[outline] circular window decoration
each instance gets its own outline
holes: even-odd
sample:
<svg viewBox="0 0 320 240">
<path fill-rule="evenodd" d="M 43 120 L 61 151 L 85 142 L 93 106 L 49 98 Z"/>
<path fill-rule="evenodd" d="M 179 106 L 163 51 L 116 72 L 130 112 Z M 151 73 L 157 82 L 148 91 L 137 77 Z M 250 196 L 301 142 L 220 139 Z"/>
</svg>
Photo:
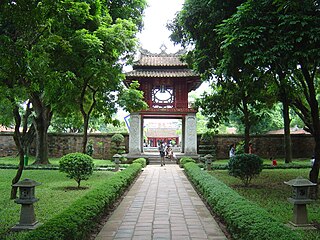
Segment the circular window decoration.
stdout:
<svg viewBox="0 0 320 240">
<path fill-rule="evenodd" d="M 174 99 L 173 92 L 173 88 L 171 87 L 167 87 L 163 85 L 161 86 L 159 86 L 153 89 L 152 93 L 152 97 L 153 107 L 164 108 L 173 107 Z"/>
</svg>

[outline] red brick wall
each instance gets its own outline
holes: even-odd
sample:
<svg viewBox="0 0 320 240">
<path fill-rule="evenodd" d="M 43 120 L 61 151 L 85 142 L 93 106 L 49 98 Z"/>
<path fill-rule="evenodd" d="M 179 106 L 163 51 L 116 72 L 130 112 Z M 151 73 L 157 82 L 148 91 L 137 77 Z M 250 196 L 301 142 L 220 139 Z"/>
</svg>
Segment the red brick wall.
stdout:
<svg viewBox="0 0 320 240">
<path fill-rule="evenodd" d="M 60 157 L 66 154 L 74 152 L 82 152 L 82 134 L 60 134 L 48 133 L 48 139 L 49 157 Z M 110 149 L 111 143 L 111 138 L 114 134 L 89 134 L 88 140 L 93 140 L 93 146 L 94 150 L 93 155 L 94 158 L 105 159 L 111 159 Z M 17 152 L 13 138 L 11 133 L 0 133 L 0 157 L 9 156 L 13 156 L 17 154 Z M 123 134 L 125 137 L 125 145 L 128 150 L 128 134 Z M 31 155 L 35 154 L 35 146 L 33 143 L 30 150 Z"/>
<path fill-rule="evenodd" d="M 49 142 L 49 157 L 60 157 L 68 153 L 75 152 L 81 152 L 82 146 L 82 134 L 49 134 L 48 138 Z M 257 136 L 252 136 L 251 140 L 253 144 L 253 153 L 254 153 L 264 158 L 277 157 L 284 157 L 284 139 L 283 135 L 259 135 Z M 312 136 L 308 135 L 301 135 L 296 134 L 291 135 L 292 139 L 293 158 L 309 158 L 313 155 L 314 141 Z M 111 138 L 113 134 L 89 134 L 89 140 L 92 139 L 94 143 L 94 150 L 93 157 L 103 159 L 111 159 L 110 148 Z M 214 138 L 213 144 L 215 144 L 217 157 L 219 159 L 228 158 L 229 147 L 232 143 L 236 143 L 244 139 L 242 135 L 216 135 Z M 17 152 L 13 138 L 11 133 L 0 133 L 0 157 L 7 156 L 13 156 L 17 154 Z M 128 134 L 124 134 L 126 149 L 128 149 Z M 35 153 L 34 145 L 30 149 L 31 153 Z M 197 138 L 200 139 L 200 134 Z"/>
<path fill-rule="evenodd" d="M 280 158 L 284 157 L 285 154 L 284 149 L 284 136 L 279 134 L 272 135 L 263 135 L 251 136 L 252 145 L 253 149 L 253 153 L 259 155 L 260 157 L 267 158 L 273 157 Z M 292 153 L 294 158 L 309 158 L 313 155 L 314 149 L 314 140 L 311 135 L 301 134 L 291 134 L 292 144 Z M 244 139 L 242 135 L 216 135 L 214 138 L 213 143 L 216 147 L 216 154 L 218 159 L 229 158 L 229 147 L 232 143 L 236 143 Z M 197 138 L 200 139 L 200 136 Z"/>
</svg>

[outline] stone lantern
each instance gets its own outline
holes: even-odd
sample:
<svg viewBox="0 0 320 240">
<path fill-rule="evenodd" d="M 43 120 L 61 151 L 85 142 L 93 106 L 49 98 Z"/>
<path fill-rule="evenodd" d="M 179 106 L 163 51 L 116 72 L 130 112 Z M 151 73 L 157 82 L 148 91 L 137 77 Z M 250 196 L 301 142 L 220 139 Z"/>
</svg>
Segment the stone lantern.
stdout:
<svg viewBox="0 0 320 240">
<path fill-rule="evenodd" d="M 206 161 L 207 169 L 207 171 L 211 171 L 211 165 L 214 158 L 211 154 L 208 154 L 204 156 L 204 157 Z"/>
<path fill-rule="evenodd" d="M 31 230 L 37 228 L 39 225 L 38 221 L 36 220 L 33 203 L 37 202 L 38 200 L 35 196 L 35 187 L 42 184 L 30 179 L 25 179 L 11 186 L 20 188 L 19 189 L 19 198 L 18 198 L 14 200 L 17 204 L 21 204 L 21 207 L 20 220 L 18 224 L 11 229 L 14 231 L 27 230 Z"/>
<path fill-rule="evenodd" d="M 311 182 L 307 179 L 305 179 L 301 177 L 301 176 L 284 183 L 292 187 L 293 191 L 292 197 L 288 198 L 288 201 L 294 204 L 293 215 L 293 220 L 289 223 L 296 227 L 306 227 L 311 226 L 308 222 L 307 211 L 306 204 L 310 204 L 313 200 L 309 198 L 309 188 L 313 186 L 316 186 L 317 184 Z"/>
<path fill-rule="evenodd" d="M 113 158 L 115 163 L 115 171 L 114 169 L 115 172 L 119 171 L 119 167 L 120 159 L 122 156 L 119 154 L 115 154 L 114 156 L 113 154 Z"/>
</svg>

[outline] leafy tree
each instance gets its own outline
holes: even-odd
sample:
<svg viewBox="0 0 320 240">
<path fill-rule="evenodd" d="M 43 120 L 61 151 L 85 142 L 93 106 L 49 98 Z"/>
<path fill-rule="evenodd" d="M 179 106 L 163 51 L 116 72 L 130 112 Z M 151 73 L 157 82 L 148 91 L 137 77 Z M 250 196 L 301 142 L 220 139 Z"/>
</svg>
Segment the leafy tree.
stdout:
<svg viewBox="0 0 320 240">
<path fill-rule="evenodd" d="M 209 122 L 211 126 L 226 120 L 231 110 L 240 110 L 243 115 L 242 120 L 246 128 L 245 133 L 246 151 L 248 151 L 250 129 L 254 117 L 252 115 L 254 107 L 262 106 L 261 95 L 258 87 L 259 81 L 258 77 L 254 74 L 254 68 L 248 66 L 243 62 L 243 58 L 238 59 L 233 57 L 229 57 L 234 61 L 224 62 L 222 58 L 222 53 L 220 47 L 222 42 L 221 37 L 216 30 L 218 25 L 237 11 L 237 7 L 245 1 L 210 1 L 188 0 L 171 24 L 167 25 L 172 31 L 171 39 L 177 43 L 184 45 L 191 45 L 195 48 L 189 52 L 186 57 L 186 61 L 206 79 L 211 79 L 213 75 L 218 75 L 217 83 L 212 85 L 215 91 L 214 93 L 204 95 L 202 100 L 198 101 L 197 105 L 203 107 L 203 113 L 208 115 L 210 118 Z M 219 101 L 223 96 L 223 100 L 218 103 L 213 101 Z M 263 84 L 259 85 L 264 88 Z M 213 112 L 218 110 L 220 112 Z"/>
<path fill-rule="evenodd" d="M 43 5 L 37 3 L 39 1 L 19 1 L 18 3 L 13 1 L 1 1 L 0 6 L 0 39 L 1 51 L 0 60 L 2 64 L 0 76 L 3 82 L 7 83 L 10 88 L 17 88 L 11 93 L 16 94 L 20 91 L 25 91 L 24 99 L 20 99 L 17 95 L 12 95 L 14 102 L 17 98 L 25 102 L 28 98 L 32 105 L 33 115 L 33 124 L 36 131 L 37 155 L 37 159 L 42 158 L 47 163 L 47 156 L 46 139 L 43 133 L 47 127 L 51 117 L 51 107 L 43 101 L 47 96 L 43 94 L 43 90 L 48 87 L 48 80 L 53 78 L 53 72 L 48 69 L 48 56 L 43 52 L 44 40 L 49 28 L 50 24 L 47 13 L 49 9 L 44 0 Z"/>
<path fill-rule="evenodd" d="M 220 49 L 220 40 L 215 28 L 226 19 L 236 12 L 238 6 L 246 0 L 225 1 L 221 0 L 186 0 L 181 11 L 178 13 L 172 22 L 168 24 L 168 28 L 172 31 L 171 38 L 175 43 L 179 43 L 183 46 L 192 46 L 193 50 L 189 51 L 186 57 L 186 61 L 196 70 L 203 75 L 205 79 L 210 79 L 215 71 L 215 69 L 218 65 L 221 54 Z"/>
<path fill-rule="evenodd" d="M 81 113 L 77 111 L 73 111 L 66 114 L 61 114 L 57 113 L 53 115 L 51 122 L 51 124 L 49 130 L 51 132 L 70 133 L 79 133 L 83 132 L 83 123 Z"/>
<path fill-rule="evenodd" d="M 18 97 L 23 100 L 24 92 L 22 91 L 18 96 L 18 93 L 14 94 L 16 89 L 10 87 L 10 81 L 0 82 L 0 101 L 1 111 L 0 124 L 8 126 L 14 125 L 14 131 L 13 138 L 17 148 L 19 156 L 19 160 L 18 169 L 15 176 L 12 180 L 12 185 L 16 183 L 20 180 L 24 167 L 24 156 L 28 155 L 29 147 L 34 138 L 35 130 L 33 126 L 34 125 L 30 125 L 30 116 L 32 112 L 29 101 L 25 105 L 25 109 L 22 108 L 23 103 L 19 101 Z M 17 192 L 17 187 L 12 187 L 11 192 L 10 198 L 15 200 Z"/>
<path fill-rule="evenodd" d="M 274 30 L 270 30 L 270 35 L 261 34 L 261 29 L 255 28 L 256 32 L 249 38 L 255 39 L 260 38 L 268 38 L 268 40 L 262 39 L 266 43 L 260 48 L 261 41 L 255 46 L 254 55 L 259 54 L 259 57 L 250 59 L 250 56 L 244 54 L 252 49 L 250 45 L 253 41 L 240 46 L 236 44 L 236 41 L 228 41 L 231 37 L 230 31 L 234 31 L 234 36 L 245 29 L 247 24 L 253 23 L 256 27 L 254 20 L 250 17 L 250 14 L 242 14 L 242 24 L 240 29 L 234 23 L 238 21 L 243 6 L 249 3 L 247 2 L 239 8 L 239 11 L 221 25 L 218 31 L 224 40 L 222 46 L 224 54 L 224 58 L 230 58 L 231 53 L 237 52 L 237 58 L 241 56 L 247 64 L 257 66 L 263 76 L 267 74 L 275 81 L 272 82 L 268 81 L 269 89 L 282 103 L 283 107 L 283 115 L 285 134 L 286 162 L 291 162 L 292 156 L 291 149 L 290 126 L 289 110 L 290 98 L 290 86 L 288 83 L 286 76 L 286 71 L 288 62 L 286 58 L 285 59 L 281 53 L 286 49 L 278 49 L 271 54 L 267 51 L 262 50 L 262 48 L 268 49 L 272 49 L 274 41 L 270 40 L 273 35 L 276 39 L 278 37 L 272 34 Z M 258 20 L 263 24 L 262 29 L 267 27 L 269 28 L 276 22 L 277 14 L 276 12 L 269 15 L 260 15 L 256 12 L 252 14 L 256 17 L 261 19 Z M 270 60 L 275 58 L 274 54 L 280 56 L 281 61 L 268 65 L 268 67 L 259 67 L 261 62 Z"/>
<path fill-rule="evenodd" d="M 250 133 L 251 127 L 259 123 L 261 119 L 261 113 L 268 105 L 264 104 L 267 100 L 268 96 L 260 94 L 260 90 L 264 87 L 260 86 L 263 82 L 256 78 L 250 81 L 248 81 L 245 77 L 237 79 L 233 78 L 224 80 L 221 80 L 211 87 L 216 90 L 209 94 L 205 93 L 196 103 L 202 110 L 202 113 L 209 118 L 208 126 L 212 128 L 217 128 L 221 123 L 228 122 L 231 114 L 238 114 L 237 118 L 244 127 L 245 139 L 245 146 L 249 147 Z M 245 148 L 247 153 L 248 149 Z"/>
<path fill-rule="evenodd" d="M 119 18 L 124 19 L 132 19 L 134 23 L 134 24 L 138 26 L 139 30 L 141 30 L 143 25 L 142 22 L 142 18 L 144 10 L 146 6 L 146 1 L 144 0 L 102 0 L 101 2 L 106 5 L 109 13 L 112 17 L 113 21 L 114 21 Z"/>
<path fill-rule="evenodd" d="M 251 127 L 251 133 L 254 134 L 263 134 L 269 131 L 277 129 L 282 129 L 283 127 L 283 119 L 281 111 L 282 111 L 281 107 L 279 104 L 275 104 L 270 108 L 264 108 L 260 110 L 262 111 L 256 112 L 255 113 L 256 117 L 256 121 L 255 122 Z M 240 133 L 244 133 L 244 126 L 239 118 L 239 114 L 235 113 L 232 113 L 229 117 L 229 122 L 230 120 L 232 126 L 237 127 L 237 129 Z"/>
<path fill-rule="evenodd" d="M 141 14 L 145 5 L 145 1 L 121 1 L 122 6 L 126 6 L 127 11 L 123 13 L 124 20 L 120 18 L 122 11 L 117 11 L 118 15 L 110 16 L 107 2 L 98 0 L 77 2 L 62 0 L 53 2 L 47 1 L 2 1 L 0 7 L 1 45 L 3 52 L 0 60 L 3 64 L 3 71 L 10 73 L 16 73 L 10 76 L 19 87 L 28 89 L 26 98 L 32 103 L 33 114 L 32 115 L 37 137 L 37 152 L 36 163 L 48 163 L 47 134 L 51 119 L 54 112 L 64 113 L 80 109 L 84 119 L 84 129 L 87 130 L 91 114 L 97 116 L 103 112 L 107 122 L 111 122 L 111 117 L 115 111 L 115 98 L 112 92 L 122 89 L 120 83 L 123 78 L 121 71 L 122 66 L 121 62 L 130 58 L 136 42 L 134 36 L 137 31 L 136 24 L 141 25 Z M 139 8 L 129 16 L 129 7 L 135 7 Z M 1 73 L 0 77 L 6 79 L 6 75 Z M 87 137 L 85 130 L 84 149 Z"/>
<path fill-rule="evenodd" d="M 289 104 L 292 105 L 297 114 L 302 118 L 309 130 L 313 134 L 315 141 L 315 163 L 310 173 L 310 181 L 317 182 L 319 174 L 320 156 L 320 133 L 319 104 L 317 100 L 319 76 L 319 61 L 320 57 L 319 44 L 320 27 L 319 22 L 319 6 L 318 2 L 312 0 L 303 2 L 299 1 L 270 1 L 266 0 L 264 1 L 248 1 L 240 7 L 236 15 L 229 19 L 222 28 L 224 33 L 229 32 L 224 41 L 228 46 L 237 47 L 242 52 L 246 62 L 252 64 L 259 64 L 261 71 L 269 70 L 279 79 L 278 83 L 285 87 L 279 88 L 281 90 L 285 89 L 288 93 Z"/>
<path fill-rule="evenodd" d="M 99 1 L 95 1 L 90 3 L 82 3 L 87 5 L 82 14 L 87 18 L 81 18 L 82 22 L 75 26 L 72 24 L 67 28 L 62 28 L 60 35 L 63 36 L 64 41 L 68 43 L 72 50 L 61 48 L 64 46 L 58 46 L 52 54 L 56 55 L 54 66 L 61 71 L 72 71 L 73 75 L 72 84 L 69 91 L 75 100 L 72 104 L 75 112 L 77 108 L 81 112 L 84 124 L 83 129 L 84 134 L 83 141 L 83 152 L 85 152 L 87 141 L 87 136 L 90 118 L 91 116 L 95 118 L 104 117 L 104 122 L 109 123 L 113 122 L 112 117 L 117 111 L 115 91 L 122 91 L 122 81 L 125 77 L 122 73 L 122 62 L 131 59 L 136 45 L 135 35 L 138 29 L 131 19 L 113 19 L 106 5 L 99 5 Z"/>
<path fill-rule="evenodd" d="M 121 106 L 128 112 L 136 112 L 142 110 L 144 110 L 148 108 L 148 104 L 144 101 L 144 95 L 143 91 L 138 90 L 140 85 L 137 81 L 133 81 L 130 84 L 129 88 L 121 92 L 119 98 L 118 102 L 120 106 Z"/>
</svg>

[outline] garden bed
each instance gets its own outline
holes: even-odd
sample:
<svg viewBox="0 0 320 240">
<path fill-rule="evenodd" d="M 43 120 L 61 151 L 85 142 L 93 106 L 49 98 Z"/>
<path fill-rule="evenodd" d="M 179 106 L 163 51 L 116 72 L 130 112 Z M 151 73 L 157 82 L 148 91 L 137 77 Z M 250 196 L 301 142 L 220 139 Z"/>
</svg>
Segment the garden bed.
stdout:
<svg viewBox="0 0 320 240">
<path fill-rule="evenodd" d="M 125 170 L 117 173 L 105 172 L 94 172 L 93 176 L 87 181 L 83 181 L 81 189 L 73 188 L 77 185 L 75 181 L 67 178 L 64 174 L 57 171 L 53 171 L 29 170 L 24 171 L 22 179 L 27 177 L 42 183 L 42 185 L 36 188 L 36 197 L 40 199 L 35 205 L 37 220 L 44 224 L 32 232 L 26 232 L 10 234 L 10 228 L 18 222 L 19 216 L 20 206 L 9 199 L 10 193 L 10 182 L 15 174 L 15 170 L 1 170 L 0 179 L 0 194 L 7 197 L 0 200 L 1 207 L 0 218 L 5 224 L 1 224 L 0 231 L 0 239 L 16 240 L 25 239 L 44 239 L 48 240 L 53 239 L 82 239 L 89 235 L 96 222 L 106 209 L 116 201 L 135 178 L 141 169 L 141 164 L 133 164 Z"/>
<path fill-rule="evenodd" d="M 230 234 L 231 234 L 233 239 L 244 239 L 267 240 L 301 240 L 302 238 L 300 232 L 296 232 L 287 227 L 264 208 L 240 195 L 235 191 L 205 171 L 201 170 L 195 163 L 187 163 L 185 166 L 185 170 L 189 178 L 197 189 L 203 196 L 212 210 L 224 221 Z"/>
<path fill-rule="evenodd" d="M 228 175 L 226 171 L 217 170 L 210 172 L 213 176 L 223 182 L 236 191 L 242 196 L 267 210 L 276 219 L 283 223 L 287 223 L 292 219 L 293 213 L 293 205 L 286 200 L 292 193 L 292 189 L 283 182 L 301 176 L 308 179 L 309 169 L 278 169 L 272 170 L 268 169 L 264 169 L 258 177 L 253 179 L 251 184 L 249 187 L 245 188 L 240 180 Z M 309 223 L 314 223 L 318 230 L 308 230 L 300 231 L 302 235 L 302 240 L 320 240 L 320 199 L 307 206 Z"/>
</svg>

